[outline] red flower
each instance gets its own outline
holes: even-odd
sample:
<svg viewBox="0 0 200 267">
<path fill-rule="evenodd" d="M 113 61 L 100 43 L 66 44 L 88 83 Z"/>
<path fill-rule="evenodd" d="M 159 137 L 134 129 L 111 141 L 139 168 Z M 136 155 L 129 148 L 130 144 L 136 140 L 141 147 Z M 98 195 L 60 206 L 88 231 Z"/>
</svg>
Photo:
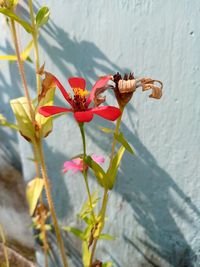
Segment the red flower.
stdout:
<svg viewBox="0 0 200 267">
<path fill-rule="evenodd" d="M 120 109 L 113 106 L 89 107 L 92 100 L 94 100 L 96 90 L 105 86 L 111 78 L 111 76 L 106 76 L 98 80 L 94 85 L 88 97 L 87 96 L 89 91 L 85 90 L 86 83 L 85 79 L 77 77 L 73 77 L 68 79 L 68 81 L 74 93 L 74 97 L 72 98 L 65 89 L 55 76 L 53 76 L 54 81 L 60 90 L 63 96 L 69 104 L 70 104 L 71 108 L 60 107 L 56 106 L 44 106 L 39 108 L 39 113 L 46 117 L 65 112 L 73 112 L 75 119 L 79 122 L 88 122 L 92 120 L 94 114 L 102 117 L 105 119 L 112 121 L 116 120 L 121 114 Z"/>
</svg>

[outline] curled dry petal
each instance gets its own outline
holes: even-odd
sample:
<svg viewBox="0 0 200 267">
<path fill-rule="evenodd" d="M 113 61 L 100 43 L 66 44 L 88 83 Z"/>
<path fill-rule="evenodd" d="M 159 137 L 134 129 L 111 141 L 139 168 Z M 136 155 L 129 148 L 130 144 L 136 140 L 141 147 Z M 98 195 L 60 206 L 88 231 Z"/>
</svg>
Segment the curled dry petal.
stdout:
<svg viewBox="0 0 200 267">
<path fill-rule="evenodd" d="M 122 80 L 119 80 L 118 84 L 118 88 L 120 93 L 131 93 L 135 91 L 136 89 L 136 80 L 134 79 L 130 80 L 126 80 L 120 79 Z"/>
<path fill-rule="evenodd" d="M 53 89 L 51 88 L 55 88 L 56 85 L 54 80 L 54 76 L 50 73 L 48 72 L 41 72 L 42 75 L 44 73 L 45 75 L 45 77 L 43 81 L 42 82 L 42 89 L 40 95 L 38 96 L 38 100 L 40 103 L 41 99 L 43 99 L 46 95 L 47 91 Z"/>
<path fill-rule="evenodd" d="M 142 91 L 146 91 L 147 90 L 152 89 L 152 92 L 149 97 L 151 98 L 160 99 L 162 96 L 162 90 L 163 86 L 162 82 L 158 80 L 154 80 L 150 78 L 143 78 L 140 80 L 141 84 L 140 84 L 142 87 Z M 157 85 L 158 84 L 160 85 Z"/>
</svg>

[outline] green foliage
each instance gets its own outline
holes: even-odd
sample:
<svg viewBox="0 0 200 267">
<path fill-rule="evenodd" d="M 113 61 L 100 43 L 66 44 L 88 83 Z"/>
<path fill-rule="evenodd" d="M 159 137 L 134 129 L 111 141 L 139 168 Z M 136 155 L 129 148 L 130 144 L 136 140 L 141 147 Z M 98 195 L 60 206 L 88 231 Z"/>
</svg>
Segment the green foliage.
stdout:
<svg viewBox="0 0 200 267">
<path fill-rule="evenodd" d="M 83 263 L 84 267 L 89 267 L 90 263 L 91 254 L 89 250 L 88 245 L 86 241 L 84 241 L 82 245 L 82 251 L 83 259 Z"/>
<path fill-rule="evenodd" d="M 109 128 L 103 127 L 99 127 L 100 130 L 105 133 L 111 134 L 115 133 L 113 132 L 115 131 Z"/>
<path fill-rule="evenodd" d="M 44 182 L 43 179 L 39 178 L 36 177 L 28 183 L 26 190 L 26 195 L 29 206 L 30 215 L 32 216 L 37 205 L 38 200 L 40 196 L 44 186 Z"/>
<path fill-rule="evenodd" d="M 40 27 L 47 23 L 49 18 L 50 12 L 48 7 L 45 6 L 41 8 L 38 12 L 36 16 L 36 25 L 38 29 Z"/>
<path fill-rule="evenodd" d="M 30 60 L 29 57 L 29 55 L 33 47 L 33 40 L 31 40 L 28 44 L 24 50 L 21 54 L 21 60 L 25 61 L 26 60 Z M 0 55 L 0 60 L 16 61 L 17 61 L 17 56 L 15 55 Z"/>
<path fill-rule="evenodd" d="M 112 241 L 116 239 L 115 237 L 108 234 L 100 234 L 99 237 L 99 239 L 107 240 Z"/>
<path fill-rule="evenodd" d="M 113 263 L 109 261 L 110 262 L 103 263 L 102 267 L 109 267 L 113 266 Z"/>
<path fill-rule="evenodd" d="M 19 130 L 22 136 L 29 141 L 34 139 L 35 134 L 35 130 L 31 120 L 31 117 L 28 102 L 26 97 L 21 97 L 11 100 L 10 103 L 11 107 L 15 115 L 18 125 Z M 32 107 L 33 109 L 33 106 Z"/>
<path fill-rule="evenodd" d="M 85 240 L 85 237 L 84 232 L 83 232 L 79 229 L 74 227 L 70 227 L 64 226 L 63 229 L 65 231 L 73 233 L 74 235 L 78 237 L 82 240 Z"/>
<path fill-rule="evenodd" d="M 14 130 L 18 131 L 18 126 L 15 124 L 9 123 L 5 117 L 1 114 L 0 115 L 0 126 L 8 127 Z"/>
<path fill-rule="evenodd" d="M 50 106 L 53 104 L 54 100 L 55 91 L 55 87 L 53 88 L 50 89 L 52 90 L 48 90 L 45 95 L 39 102 L 38 108 L 36 109 L 36 113 L 35 118 L 40 128 L 40 137 L 43 138 L 47 136 L 52 130 L 53 126 L 53 117 L 45 117 L 37 112 L 37 111 L 40 106 L 44 106 L 46 105 Z"/>
<path fill-rule="evenodd" d="M 115 181 L 117 173 L 119 166 L 120 163 L 122 158 L 125 151 L 125 147 L 123 146 L 121 146 L 118 151 L 114 157 L 112 161 L 112 163 L 108 170 L 106 174 L 108 184 L 108 188 L 111 189 L 112 189 L 115 183 Z"/>
<path fill-rule="evenodd" d="M 105 173 L 101 166 L 92 159 L 92 157 L 88 156 L 84 158 L 85 163 L 94 171 L 95 177 L 96 177 L 98 182 L 101 186 L 105 188 L 107 187 L 105 177 Z"/>
<path fill-rule="evenodd" d="M 0 13 L 1 13 L 13 20 L 20 24 L 28 33 L 33 33 L 33 29 L 31 25 L 27 22 L 23 20 L 18 16 L 11 10 L 4 8 L 0 8 Z"/>
<path fill-rule="evenodd" d="M 0 6 L 8 9 L 12 9 L 18 4 L 18 0 L 0 0 Z"/>
<path fill-rule="evenodd" d="M 82 220 L 83 219 L 89 215 L 90 215 L 92 211 L 91 208 L 89 198 L 83 205 L 79 214 L 79 216 Z M 95 191 L 91 196 L 91 200 L 93 209 L 95 208 L 97 204 L 99 199 L 98 195 L 98 191 Z"/>
<path fill-rule="evenodd" d="M 125 147 L 126 150 L 133 155 L 134 155 L 134 152 L 132 148 L 125 138 L 123 134 L 124 133 L 119 133 L 118 135 L 114 133 L 114 138 Z"/>
</svg>

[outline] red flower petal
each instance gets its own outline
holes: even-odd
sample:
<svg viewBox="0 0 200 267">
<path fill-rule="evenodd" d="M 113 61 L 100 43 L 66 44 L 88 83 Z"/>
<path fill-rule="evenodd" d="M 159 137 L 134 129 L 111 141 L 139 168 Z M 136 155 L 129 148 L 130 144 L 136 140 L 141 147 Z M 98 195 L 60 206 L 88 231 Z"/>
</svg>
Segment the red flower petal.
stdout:
<svg viewBox="0 0 200 267">
<path fill-rule="evenodd" d="M 65 108 L 56 106 L 42 106 L 44 107 L 40 107 L 38 111 L 40 114 L 46 117 L 47 117 L 57 114 L 65 112 L 72 112 L 72 109 Z"/>
<path fill-rule="evenodd" d="M 76 77 L 72 77 L 68 79 L 69 85 L 70 83 L 71 88 L 80 88 L 84 90 L 86 86 L 86 82 L 84 78 Z"/>
<path fill-rule="evenodd" d="M 87 110 L 89 111 L 75 112 L 74 115 L 75 119 L 79 122 L 90 122 L 93 118 L 93 112 L 92 114 L 91 110 Z"/>
<path fill-rule="evenodd" d="M 69 104 L 73 107 L 73 101 L 70 96 L 67 92 L 63 86 L 55 76 L 53 76 L 54 81 L 60 90 L 62 94 Z"/>
<path fill-rule="evenodd" d="M 113 121 L 117 119 L 121 114 L 121 113 L 120 109 L 113 106 L 104 106 L 100 107 L 92 108 L 91 111 L 93 113 L 104 118 L 105 119 Z"/>
<path fill-rule="evenodd" d="M 105 76 L 98 80 L 94 85 L 88 98 L 86 102 L 86 107 L 88 107 L 91 102 L 94 98 L 96 89 L 100 88 L 105 86 L 111 78 L 111 75 L 107 75 L 109 76 Z"/>
</svg>

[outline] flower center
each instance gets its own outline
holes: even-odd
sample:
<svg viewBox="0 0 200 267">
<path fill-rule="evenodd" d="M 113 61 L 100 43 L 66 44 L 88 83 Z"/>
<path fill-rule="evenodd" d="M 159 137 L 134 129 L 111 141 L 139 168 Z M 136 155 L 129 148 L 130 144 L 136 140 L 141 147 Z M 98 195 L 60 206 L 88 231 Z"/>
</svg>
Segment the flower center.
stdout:
<svg viewBox="0 0 200 267">
<path fill-rule="evenodd" d="M 85 104 L 86 102 L 86 97 L 89 93 L 89 91 L 81 89 L 82 88 L 73 88 L 74 96 L 73 103 L 74 101 L 74 109 L 77 111 L 82 111 L 86 110 Z"/>
</svg>

